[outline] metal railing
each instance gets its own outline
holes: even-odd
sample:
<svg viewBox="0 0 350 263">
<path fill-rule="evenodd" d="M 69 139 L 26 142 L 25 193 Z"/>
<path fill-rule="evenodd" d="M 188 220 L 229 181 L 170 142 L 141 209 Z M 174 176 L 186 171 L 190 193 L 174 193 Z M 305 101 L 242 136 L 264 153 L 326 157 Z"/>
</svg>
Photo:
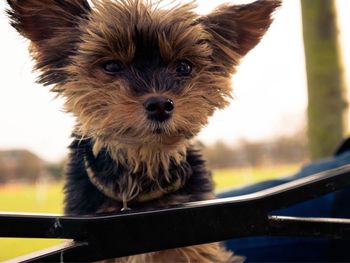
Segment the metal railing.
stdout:
<svg viewBox="0 0 350 263">
<path fill-rule="evenodd" d="M 151 211 L 127 211 L 112 215 L 75 217 L 56 215 L 22 214 L 0 213 L 0 237 L 47 238 L 72 239 L 60 245 L 12 260 L 16 262 L 62 262 L 93 261 L 192 245 L 225 240 L 241 237 L 269 235 L 270 236 L 294 236 L 325 237 L 333 239 L 350 239 L 350 219 L 330 218 L 309 218 L 274 216 L 270 212 L 280 209 L 339 190 L 350 185 L 350 165 L 346 164 L 334 169 L 328 170 L 255 193 L 241 196 L 189 203 Z"/>
</svg>

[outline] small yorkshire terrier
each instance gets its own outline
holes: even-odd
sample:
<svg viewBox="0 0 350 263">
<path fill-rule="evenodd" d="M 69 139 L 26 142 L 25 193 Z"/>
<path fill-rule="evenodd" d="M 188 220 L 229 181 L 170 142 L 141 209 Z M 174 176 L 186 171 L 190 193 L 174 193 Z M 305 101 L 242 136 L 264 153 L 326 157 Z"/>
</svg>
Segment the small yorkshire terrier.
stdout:
<svg viewBox="0 0 350 263">
<path fill-rule="evenodd" d="M 132 209 L 150 209 L 176 204 L 214 198 L 212 179 L 199 152 L 191 146 L 191 141 L 216 110 L 227 106 L 231 91 L 231 76 L 242 57 L 258 43 L 272 22 L 271 15 L 280 4 L 280 0 L 261 0 L 245 5 L 222 5 L 208 15 L 200 16 L 193 11 L 196 6 L 193 2 L 184 4 L 167 4 L 160 0 L 153 3 L 148 0 L 93 0 L 91 4 L 86 0 L 7 0 L 9 7 L 8 13 L 13 27 L 22 35 L 30 40 L 30 52 L 36 63 L 35 68 L 41 73 L 38 82 L 52 87 L 52 91 L 65 98 L 65 109 L 76 117 L 65 184 L 65 213 L 69 215 L 90 215 Z M 239 259 L 219 243 L 213 243 L 115 259 L 118 262 L 219 262 L 231 262 Z"/>
</svg>

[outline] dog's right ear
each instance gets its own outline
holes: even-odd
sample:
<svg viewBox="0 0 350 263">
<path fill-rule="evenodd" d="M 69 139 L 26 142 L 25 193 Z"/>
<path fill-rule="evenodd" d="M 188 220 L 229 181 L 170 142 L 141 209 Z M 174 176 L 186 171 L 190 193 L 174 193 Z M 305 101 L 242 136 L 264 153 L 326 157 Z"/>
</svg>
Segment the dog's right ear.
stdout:
<svg viewBox="0 0 350 263">
<path fill-rule="evenodd" d="M 80 35 L 79 28 L 80 23 L 87 19 L 91 8 L 86 0 L 7 0 L 10 8 L 6 11 L 10 17 L 12 26 L 23 36 L 31 41 L 31 54 L 36 62 L 36 69 L 40 70 L 42 74 L 39 78 L 39 82 L 47 85 L 64 81 L 67 77 L 62 69 L 68 62 L 69 57 L 74 51 Z"/>
</svg>

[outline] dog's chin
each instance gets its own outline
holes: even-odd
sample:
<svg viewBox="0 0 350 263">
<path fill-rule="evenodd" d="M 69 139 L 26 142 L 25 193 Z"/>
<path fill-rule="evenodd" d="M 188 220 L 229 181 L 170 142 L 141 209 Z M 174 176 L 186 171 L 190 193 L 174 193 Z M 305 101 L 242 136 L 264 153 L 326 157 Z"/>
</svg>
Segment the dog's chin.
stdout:
<svg viewBox="0 0 350 263">
<path fill-rule="evenodd" d="M 183 134 L 175 133 L 169 133 L 165 132 L 160 128 L 156 128 L 158 129 L 154 130 L 149 134 L 141 138 L 140 143 L 148 145 L 159 146 L 172 146 L 181 145 L 186 139 L 186 138 Z"/>
<path fill-rule="evenodd" d="M 150 130 L 149 137 L 149 141 L 155 143 L 159 143 L 163 145 L 172 145 L 180 143 L 182 143 L 187 140 L 191 140 L 194 136 L 195 135 L 187 131 L 180 129 L 173 130 L 169 130 L 165 127 L 159 125 Z"/>
<path fill-rule="evenodd" d="M 184 140 L 187 140 L 182 136 L 178 135 L 174 135 L 172 136 L 160 136 L 157 140 L 161 145 L 166 146 L 173 146 L 182 145 Z"/>
</svg>

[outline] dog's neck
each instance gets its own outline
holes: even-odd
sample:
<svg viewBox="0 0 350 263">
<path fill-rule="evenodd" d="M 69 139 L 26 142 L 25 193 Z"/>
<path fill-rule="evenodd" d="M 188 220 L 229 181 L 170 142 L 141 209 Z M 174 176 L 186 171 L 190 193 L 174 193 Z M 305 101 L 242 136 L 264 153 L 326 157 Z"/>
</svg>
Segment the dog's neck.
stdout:
<svg viewBox="0 0 350 263">
<path fill-rule="evenodd" d="M 156 148 L 150 148 L 149 144 L 141 147 L 126 147 L 121 143 L 116 143 L 112 145 L 105 145 L 97 140 L 85 139 L 84 161 L 85 170 L 92 184 L 107 197 L 122 202 L 125 209 L 127 202 L 147 202 L 162 197 L 163 195 L 175 192 L 181 188 L 191 174 L 191 170 L 186 160 L 187 150 L 187 145 L 182 148 L 167 147 L 167 151 L 161 151 L 162 147 Z"/>
<path fill-rule="evenodd" d="M 147 174 L 147 176 L 156 180 L 160 170 L 164 171 L 164 176 L 169 179 L 170 175 L 169 168 L 171 163 L 178 165 L 185 160 L 187 147 L 189 146 L 190 142 L 175 138 L 172 143 L 168 143 L 171 138 L 165 142 L 161 140 L 147 142 L 146 140 L 139 144 L 121 140 L 117 140 L 107 143 L 99 139 L 94 140 L 93 151 L 94 155 L 97 156 L 101 149 L 105 148 L 108 152 L 114 161 L 128 167 L 130 173 L 136 173 L 141 172 Z"/>
</svg>

